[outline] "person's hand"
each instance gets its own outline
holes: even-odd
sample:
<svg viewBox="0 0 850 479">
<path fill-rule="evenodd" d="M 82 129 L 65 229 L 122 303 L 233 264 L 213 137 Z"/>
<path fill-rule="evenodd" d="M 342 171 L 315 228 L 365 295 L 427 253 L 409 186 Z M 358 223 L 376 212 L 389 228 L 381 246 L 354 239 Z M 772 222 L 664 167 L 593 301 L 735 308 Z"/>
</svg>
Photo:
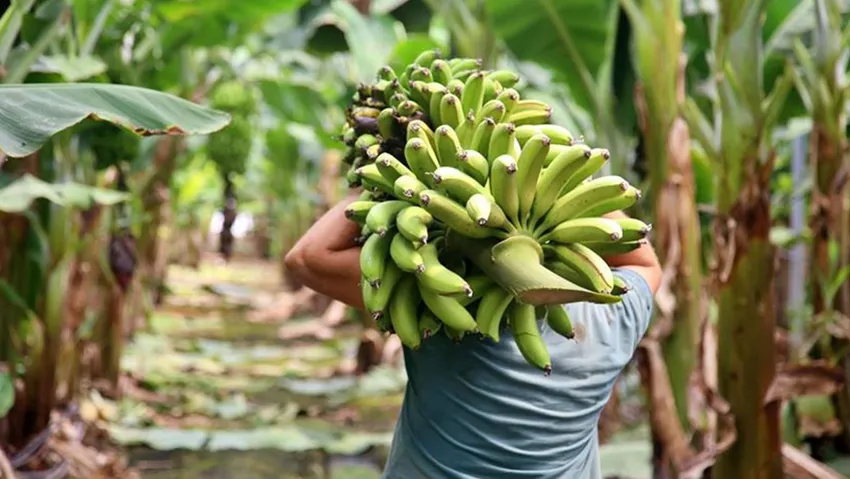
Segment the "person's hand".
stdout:
<svg viewBox="0 0 850 479">
<path fill-rule="evenodd" d="M 630 252 L 618 255 L 607 257 L 606 262 L 613 268 L 621 268 L 634 270 L 644 278 L 649 286 L 653 294 L 656 292 L 660 285 L 662 271 L 657 257 L 651 245 L 648 242 L 637 249 Z M 629 217 L 624 212 L 618 211 L 607 214 L 604 216 L 612 219 L 625 218 Z"/>
<path fill-rule="evenodd" d="M 284 261 L 290 273 L 306 286 L 320 293 L 360 309 L 364 308 L 359 284 L 360 278 L 359 257 L 360 247 L 355 240 L 361 231 L 359 226 L 345 217 L 345 210 L 348 205 L 357 199 L 360 193 L 355 191 L 320 217 L 290 251 L 286 256 Z"/>
</svg>

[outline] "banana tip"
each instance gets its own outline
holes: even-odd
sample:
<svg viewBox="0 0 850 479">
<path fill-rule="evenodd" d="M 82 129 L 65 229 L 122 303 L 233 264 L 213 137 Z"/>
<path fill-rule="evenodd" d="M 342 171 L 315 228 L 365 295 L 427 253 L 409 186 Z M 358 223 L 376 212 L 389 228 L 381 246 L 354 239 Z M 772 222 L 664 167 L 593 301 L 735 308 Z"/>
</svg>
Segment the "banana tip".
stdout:
<svg viewBox="0 0 850 479">
<path fill-rule="evenodd" d="M 622 240 L 622 233 L 618 232 L 614 232 L 612 233 L 611 233 L 610 237 L 612 241 L 619 241 L 621 238 Z"/>
<path fill-rule="evenodd" d="M 543 369 L 544 373 L 545 376 L 548 377 L 551 375 L 552 370 L 551 365 L 547 365 L 549 364 L 545 365 Z"/>
<path fill-rule="evenodd" d="M 426 266 L 423 264 L 419 264 L 421 265 L 417 265 L 415 269 L 415 272 L 419 274 L 423 273 L 426 269 Z"/>
<path fill-rule="evenodd" d="M 481 227 L 483 227 L 487 225 L 487 219 L 485 218 L 481 218 L 477 220 L 477 224 Z"/>
<path fill-rule="evenodd" d="M 372 312 L 372 319 L 376 321 L 382 318 L 383 316 L 383 312 L 381 311 L 376 311 Z"/>
<path fill-rule="evenodd" d="M 379 288 L 381 284 L 381 282 L 378 278 L 377 280 L 369 280 L 368 283 L 374 288 Z"/>
<path fill-rule="evenodd" d="M 472 297 L 474 293 L 472 288 L 468 285 L 465 285 L 463 289 L 467 297 Z"/>
<path fill-rule="evenodd" d="M 420 201 L 421 201 L 423 205 L 428 206 L 431 201 L 431 199 L 429 195 L 425 194 L 421 194 L 420 197 Z"/>
</svg>

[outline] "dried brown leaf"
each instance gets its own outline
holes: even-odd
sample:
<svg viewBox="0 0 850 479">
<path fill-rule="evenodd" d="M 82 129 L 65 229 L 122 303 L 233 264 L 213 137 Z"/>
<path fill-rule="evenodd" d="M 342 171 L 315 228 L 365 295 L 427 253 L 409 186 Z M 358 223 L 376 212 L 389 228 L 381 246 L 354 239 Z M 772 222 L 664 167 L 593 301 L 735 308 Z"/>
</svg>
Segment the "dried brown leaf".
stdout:
<svg viewBox="0 0 850 479">
<path fill-rule="evenodd" d="M 782 449 L 783 463 L 783 467 L 785 475 L 794 479 L 846 479 L 846 477 L 828 466 L 814 459 L 810 456 L 796 448 L 788 444 L 783 444 Z"/>
<path fill-rule="evenodd" d="M 844 375 L 840 368 L 829 365 L 822 361 L 805 364 L 787 364 L 780 367 L 765 397 L 765 404 L 775 401 L 783 401 L 797 397 L 811 395 L 831 395 L 838 391 L 845 381 Z"/>
</svg>

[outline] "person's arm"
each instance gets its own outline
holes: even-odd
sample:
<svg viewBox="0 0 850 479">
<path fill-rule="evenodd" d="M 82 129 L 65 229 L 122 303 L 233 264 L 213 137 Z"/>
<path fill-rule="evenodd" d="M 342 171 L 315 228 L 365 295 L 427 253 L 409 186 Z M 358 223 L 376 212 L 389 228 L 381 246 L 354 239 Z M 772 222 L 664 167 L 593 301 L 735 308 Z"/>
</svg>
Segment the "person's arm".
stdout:
<svg viewBox="0 0 850 479">
<path fill-rule="evenodd" d="M 657 291 L 660 285 L 662 271 L 657 257 L 651 245 L 648 242 L 637 249 L 628 253 L 607 257 L 606 262 L 612 267 L 633 270 L 645 279 L 650 289 L 653 294 Z M 625 213 L 617 211 L 604 216 L 614 219 L 629 217 Z"/>
<path fill-rule="evenodd" d="M 364 309 L 359 283 L 360 279 L 359 257 L 360 246 L 354 241 L 361 231 L 359 226 L 345 217 L 345 208 L 358 198 L 359 193 L 355 192 L 333 207 L 314 223 L 284 258 L 285 263 L 291 274 L 306 286 L 320 293 L 359 309 Z"/>
</svg>

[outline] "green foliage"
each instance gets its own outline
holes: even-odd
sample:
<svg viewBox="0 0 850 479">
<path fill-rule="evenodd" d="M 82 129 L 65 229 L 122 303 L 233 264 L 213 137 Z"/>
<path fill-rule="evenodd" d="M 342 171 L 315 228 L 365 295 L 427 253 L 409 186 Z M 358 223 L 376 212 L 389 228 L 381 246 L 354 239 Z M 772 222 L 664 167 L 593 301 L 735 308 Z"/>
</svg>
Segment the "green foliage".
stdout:
<svg viewBox="0 0 850 479">
<path fill-rule="evenodd" d="M 107 122 L 96 122 L 91 126 L 85 129 L 81 134 L 81 139 L 92 151 L 95 156 L 95 169 L 104 170 L 120 162 L 134 160 L 139 152 L 141 137 L 123 128 L 115 126 Z"/>
</svg>

